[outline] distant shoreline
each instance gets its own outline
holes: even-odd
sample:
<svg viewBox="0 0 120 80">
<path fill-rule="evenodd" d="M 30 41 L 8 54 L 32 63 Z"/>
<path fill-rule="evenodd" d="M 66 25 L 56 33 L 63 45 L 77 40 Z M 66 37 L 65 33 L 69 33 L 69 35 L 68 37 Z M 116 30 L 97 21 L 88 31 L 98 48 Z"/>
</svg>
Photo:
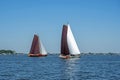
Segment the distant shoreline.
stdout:
<svg viewBox="0 0 120 80">
<path fill-rule="evenodd" d="M 89 52 L 91 53 L 80 53 L 83 55 L 120 55 L 120 53 L 110 53 L 112 52 L 106 53 L 93 53 Z"/>
<path fill-rule="evenodd" d="M 120 55 L 120 53 L 110 53 L 112 52 L 106 53 L 94 53 L 90 52 L 88 53 L 81 53 L 81 55 Z M 55 55 L 53 54 L 59 55 L 61 53 L 49 53 L 51 55 Z"/>
<path fill-rule="evenodd" d="M 0 55 L 6 55 L 19 54 L 28 54 L 26 53 L 17 53 L 16 51 L 12 50 L 2 50 L 4 49 L 0 50 Z M 90 52 L 88 53 L 81 53 L 81 55 L 120 55 L 120 53 L 114 53 L 110 52 L 106 53 L 94 53 Z M 55 55 L 53 54 L 58 55 L 61 53 L 48 53 L 48 55 Z"/>
<path fill-rule="evenodd" d="M 0 50 L 0 54 L 18 54 L 13 50 Z"/>
</svg>

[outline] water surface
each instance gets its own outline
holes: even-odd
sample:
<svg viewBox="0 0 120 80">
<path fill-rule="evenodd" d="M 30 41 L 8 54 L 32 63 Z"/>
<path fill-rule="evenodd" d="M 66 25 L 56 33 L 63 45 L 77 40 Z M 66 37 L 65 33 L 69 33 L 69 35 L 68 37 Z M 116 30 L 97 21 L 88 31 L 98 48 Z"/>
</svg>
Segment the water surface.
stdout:
<svg viewBox="0 0 120 80">
<path fill-rule="evenodd" d="M 82 55 L 81 58 L 65 59 L 67 60 L 59 58 L 58 55 L 49 55 L 46 57 L 29 57 L 26 55 L 0 55 L 0 80 L 119 80 L 120 78 L 120 56 L 116 55 Z"/>
</svg>

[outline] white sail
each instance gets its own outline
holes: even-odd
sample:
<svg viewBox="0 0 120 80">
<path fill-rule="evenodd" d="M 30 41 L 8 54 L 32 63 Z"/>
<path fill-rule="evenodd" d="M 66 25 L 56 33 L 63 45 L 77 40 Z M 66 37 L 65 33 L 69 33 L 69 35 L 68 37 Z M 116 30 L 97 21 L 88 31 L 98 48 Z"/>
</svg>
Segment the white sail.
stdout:
<svg viewBox="0 0 120 80">
<path fill-rule="evenodd" d="M 43 54 L 47 54 L 47 52 L 44 47 L 41 41 L 40 42 L 40 53 Z"/>
<path fill-rule="evenodd" d="M 70 54 L 75 55 L 80 54 L 80 52 L 77 45 L 72 32 L 69 24 L 68 26 L 67 39 L 68 46 L 70 53 Z"/>
</svg>

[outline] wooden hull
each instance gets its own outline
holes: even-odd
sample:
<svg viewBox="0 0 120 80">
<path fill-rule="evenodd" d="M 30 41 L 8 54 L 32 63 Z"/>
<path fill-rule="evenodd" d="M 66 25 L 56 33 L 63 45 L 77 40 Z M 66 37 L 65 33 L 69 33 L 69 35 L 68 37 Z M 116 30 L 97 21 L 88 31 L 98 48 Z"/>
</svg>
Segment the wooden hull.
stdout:
<svg viewBox="0 0 120 80">
<path fill-rule="evenodd" d="M 79 58 L 81 56 L 79 55 L 61 55 L 58 57 L 65 59 L 75 58 Z"/>
<path fill-rule="evenodd" d="M 70 57 L 70 55 L 61 55 L 58 57 L 65 59 L 69 59 Z"/>
<path fill-rule="evenodd" d="M 42 57 L 47 56 L 47 54 L 28 54 L 29 57 Z"/>
</svg>

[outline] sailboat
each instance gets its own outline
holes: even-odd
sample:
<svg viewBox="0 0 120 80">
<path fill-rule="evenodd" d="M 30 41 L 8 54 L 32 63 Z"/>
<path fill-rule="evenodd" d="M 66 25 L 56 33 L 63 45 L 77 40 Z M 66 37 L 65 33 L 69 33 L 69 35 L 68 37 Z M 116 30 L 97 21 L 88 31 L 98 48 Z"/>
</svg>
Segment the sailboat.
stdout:
<svg viewBox="0 0 120 80">
<path fill-rule="evenodd" d="M 69 24 L 67 25 L 63 25 L 62 33 L 61 42 L 61 53 L 59 57 L 67 59 L 68 58 L 76 57 L 80 57 L 80 51 L 75 40 L 72 32 Z"/>
<path fill-rule="evenodd" d="M 39 39 L 38 35 L 35 34 L 33 39 L 30 51 L 28 55 L 30 57 L 38 57 L 47 56 L 47 53 L 42 43 Z"/>
</svg>

